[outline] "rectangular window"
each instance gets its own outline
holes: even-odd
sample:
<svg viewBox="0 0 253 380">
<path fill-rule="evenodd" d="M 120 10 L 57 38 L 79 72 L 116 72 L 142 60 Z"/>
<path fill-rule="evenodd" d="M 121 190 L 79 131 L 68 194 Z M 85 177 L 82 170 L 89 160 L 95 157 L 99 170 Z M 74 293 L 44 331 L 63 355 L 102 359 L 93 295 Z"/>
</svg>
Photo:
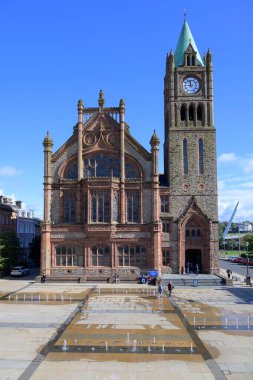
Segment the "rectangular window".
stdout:
<svg viewBox="0 0 253 380">
<path fill-rule="evenodd" d="M 126 204 L 127 218 L 127 222 L 132 223 L 138 223 L 139 219 L 139 193 L 137 192 L 131 192 L 127 191 L 126 194 Z"/>
<path fill-rule="evenodd" d="M 168 195 L 162 195 L 160 196 L 161 206 L 161 212 L 169 212 L 169 200 Z"/>
<path fill-rule="evenodd" d="M 170 264 L 170 253 L 168 249 L 163 249 L 162 252 L 162 265 L 165 266 L 169 266 Z"/>
<path fill-rule="evenodd" d="M 186 175 L 188 174 L 188 143 L 187 139 L 184 139 L 183 142 L 183 174 Z"/>
<path fill-rule="evenodd" d="M 164 221 L 163 219 L 162 224 L 162 232 L 169 233 L 170 231 L 169 232 L 170 225 L 168 221 Z"/>
</svg>

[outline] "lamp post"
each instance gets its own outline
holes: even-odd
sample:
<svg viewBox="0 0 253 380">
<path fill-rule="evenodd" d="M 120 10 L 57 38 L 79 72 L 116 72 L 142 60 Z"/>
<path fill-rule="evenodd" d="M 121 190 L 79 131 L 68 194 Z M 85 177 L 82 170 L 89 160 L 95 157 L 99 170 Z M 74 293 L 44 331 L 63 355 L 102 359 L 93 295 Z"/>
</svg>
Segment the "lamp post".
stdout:
<svg viewBox="0 0 253 380">
<path fill-rule="evenodd" d="M 248 264 L 249 264 L 248 254 L 248 250 L 249 242 L 246 242 L 247 254 L 247 270 L 246 281 L 246 285 L 250 285 L 250 281 L 249 270 Z"/>
</svg>

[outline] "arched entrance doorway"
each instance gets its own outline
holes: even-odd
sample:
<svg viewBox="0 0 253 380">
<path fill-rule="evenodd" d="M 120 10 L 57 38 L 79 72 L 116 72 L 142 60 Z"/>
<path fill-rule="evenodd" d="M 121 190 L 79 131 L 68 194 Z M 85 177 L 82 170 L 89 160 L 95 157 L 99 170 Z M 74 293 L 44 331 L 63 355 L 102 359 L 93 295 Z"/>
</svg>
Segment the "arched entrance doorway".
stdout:
<svg viewBox="0 0 253 380">
<path fill-rule="evenodd" d="M 199 249 L 188 249 L 185 252 L 186 273 L 198 273 L 202 272 L 201 254 L 201 250 Z"/>
</svg>

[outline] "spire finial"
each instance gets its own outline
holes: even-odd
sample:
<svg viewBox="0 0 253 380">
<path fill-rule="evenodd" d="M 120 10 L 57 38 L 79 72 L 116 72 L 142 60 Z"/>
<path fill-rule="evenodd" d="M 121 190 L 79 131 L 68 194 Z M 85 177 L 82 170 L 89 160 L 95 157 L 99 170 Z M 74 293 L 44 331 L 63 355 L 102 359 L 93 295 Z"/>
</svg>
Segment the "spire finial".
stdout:
<svg viewBox="0 0 253 380">
<path fill-rule="evenodd" d="M 185 7 L 184 9 L 184 20 L 188 19 L 187 18 L 187 11 Z"/>
</svg>

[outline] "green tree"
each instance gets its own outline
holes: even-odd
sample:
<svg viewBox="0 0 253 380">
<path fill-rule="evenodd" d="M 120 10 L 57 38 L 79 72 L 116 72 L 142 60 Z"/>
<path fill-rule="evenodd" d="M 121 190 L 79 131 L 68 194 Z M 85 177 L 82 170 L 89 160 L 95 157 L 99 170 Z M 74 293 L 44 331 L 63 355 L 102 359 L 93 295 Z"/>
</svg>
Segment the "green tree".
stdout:
<svg viewBox="0 0 253 380">
<path fill-rule="evenodd" d="M 248 249 L 249 252 L 253 252 L 253 235 L 252 233 L 250 234 L 243 235 L 245 236 L 242 239 L 242 243 L 244 247 L 245 251 L 246 249 L 246 242 L 250 243 L 249 244 Z"/>
<path fill-rule="evenodd" d="M 21 255 L 22 251 L 20 247 L 19 240 L 17 236 L 14 232 L 8 231 L 7 231 L 0 234 L 0 265 L 2 266 L 2 270 L 6 272 L 10 270 L 10 268 L 20 263 Z"/>
<path fill-rule="evenodd" d="M 31 243 L 30 244 L 30 254 L 29 256 L 32 261 L 33 261 L 35 266 L 38 267 L 40 266 L 40 258 L 41 244 L 41 240 L 40 236 L 35 236 Z"/>
</svg>

